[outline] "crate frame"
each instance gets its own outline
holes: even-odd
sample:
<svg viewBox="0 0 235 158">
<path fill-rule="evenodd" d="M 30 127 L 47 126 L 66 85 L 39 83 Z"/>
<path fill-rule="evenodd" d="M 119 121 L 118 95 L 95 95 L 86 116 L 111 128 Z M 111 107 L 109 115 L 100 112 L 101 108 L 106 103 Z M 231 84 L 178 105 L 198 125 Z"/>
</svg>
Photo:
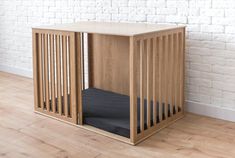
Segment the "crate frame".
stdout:
<svg viewBox="0 0 235 158">
<path fill-rule="evenodd" d="M 175 28 L 134 35 L 129 35 L 124 37 L 129 41 L 127 50 L 128 54 L 129 73 L 128 80 L 129 84 L 128 93 L 130 97 L 130 139 L 107 132 L 87 125 L 83 125 L 82 120 L 82 90 L 84 86 L 84 62 L 83 58 L 84 54 L 82 46 L 83 41 L 82 38 L 84 32 L 81 32 L 34 28 L 32 33 L 33 43 L 33 63 L 34 85 L 34 104 L 35 112 L 41 114 L 81 127 L 130 144 L 135 145 L 184 116 L 185 111 L 184 102 L 185 51 L 185 27 L 177 27 Z M 63 111 L 60 102 L 57 111 L 55 105 L 56 99 L 55 95 L 58 95 L 58 85 L 55 89 L 56 82 L 60 82 L 54 73 L 60 69 L 53 69 L 55 63 L 58 65 L 57 61 L 63 61 L 60 68 L 63 73 L 63 94 L 66 94 L 63 100 L 60 99 L 64 106 Z M 140 97 L 141 102 L 140 117 L 140 133 L 137 133 L 137 97 Z M 144 129 L 144 115 L 143 100 L 147 98 L 147 129 Z M 170 116 L 168 113 L 168 106 L 164 107 L 164 113 L 158 112 L 163 110 L 164 103 L 169 104 Z M 120 35 L 110 35 L 104 34 L 102 35 L 113 36 L 114 40 L 121 37 Z M 61 53 L 61 58 L 56 61 L 58 54 Z M 153 113 L 151 110 L 151 101 L 153 101 Z M 100 36 L 103 34 L 89 33 Z M 69 99 L 71 104 L 68 104 L 68 97 Z M 69 73 L 69 78 L 65 77 Z M 159 117 L 159 122 L 156 121 Z M 47 55 L 42 56 L 43 53 Z M 49 55 L 50 59 L 46 57 Z M 157 110 L 157 103 L 159 108 Z M 150 117 L 152 113 L 153 118 Z M 62 54 L 66 52 L 68 54 Z M 42 57 L 44 61 L 42 62 Z"/>
</svg>

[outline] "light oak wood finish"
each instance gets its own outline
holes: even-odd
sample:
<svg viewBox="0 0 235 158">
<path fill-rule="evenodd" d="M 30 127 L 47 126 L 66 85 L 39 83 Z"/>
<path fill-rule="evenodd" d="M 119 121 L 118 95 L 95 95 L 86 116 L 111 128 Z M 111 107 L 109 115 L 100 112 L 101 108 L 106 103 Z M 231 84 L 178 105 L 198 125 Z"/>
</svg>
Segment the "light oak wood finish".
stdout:
<svg viewBox="0 0 235 158">
<path fill-rule="evenodd" d="M 129 52 L 130 50 L 129 55 L 130 55 L 129 59 L 130 67 L 129 65 L 130 77 L 129 75 L 130 79 L 130 142 L 134 144 L 137 140 L 137 105 L 136 107 L 137 102 L 136 85 L 136 79 L 135 81 L 136 75 L 136 56 L 137 56 L 135 52 L 136 46 L 133 37 L 130 37 L 129 41 L 130 45 Z"/>
<path fill-rule="evenodd" d="M 96 34 L 88 34 L 89 56 L 89 83 L 90 87 L 93 87 L 105 90 L 122 94 L 129 95 L 129 37 L 119 36 L 104 35 Z"/>
<path fill-rule="evenodd" d="M 184 34 L 185 30 L 183 26 L 178 27 L 174 26 L 157 25 L 135 24 L 99 23 L 95 22 L 81 22 L 77 24 L 62 25 L 51 27 L 43 27 L 39 29 L 34 29 L 33 42 L 34 54 L 42 54 L 42 61 L 37 62 L 34 58 L 35 69 L 35 83 L 36 89 L 41 89 L 40 78 L 37 74 L 41 66 L 43 67 L 42 76 L 43 100 L 38 94 L 38 90 L 35 91 L 35 104 L 39 104 L 38 99 L 46 105 L 45 109 L 37 105 L 35 109 L 37 112 L 46 114 L 70 122 L 82 124 L 82 98 L 81 90 L 84 89 L 84 54 L 84 34 L 83 30 L 88 32 L 88 61 L 89 87 L 92 87 L 130 96 L 130 144 L 136 144 L 184 116 L 184 42 L 185 38 Z M 49 50 L 52 51 L 54 47 L 54 42 L 48 42 L 48 37 L 57 36 L 57 52 L 57 59 L 55 64 L 52 59 Z M 58 65 L 56 78 L 57 83 L 57 99 L 53 93 L 53 70 L 54 64 Z M 54 105 L 52 98 L 58 100 L 57 103 L 58 112 L 51 109 Z M 137 99 L 140 99 L 140 110 L 137 110 Z M 42 36 L 42 46 L 40 44 L 38 36 Z M 92 27 L 95 31 L 89 31 Z M 39 46 L 42 47 L 43 52 L 40 50 Z M 36 55 L 35 59 L 41 57 Z M 136 117 L 140 115 L 140 120 Z M 137 126 L 139 120 L 140 127 Z M 70 58 L 71 54 L 74 58 Z M 67 30 L 64 29 L 67 25 Z M 126 30 L 130 31 L 127 34 Z"/>
<path fill-rule="evenodd" d="M 140 82 L 136 81 L 134 77 L 134 81 L 130 81 L 130 84 L 137 83 L 136 88 L 140 87 L 140 127 L 141 131 L 137 135 L 135 144 L 145 139 L 157 131 L 163 128 L 184 116 L 183 107 L 184 94 L 183 87 L 184 83 L 183 79 L 184 67 L 184 37 L 183 35 L 185 30 L 180 28 L 168 31 L 158 32 L 134 36 L 134 41 L 136 44 L 140 44 L 140 49 L 137 49 L 135 53 L 140 54 L 140 57 L 135 60 L 140 60 L 140 66 L 134 71 L 141 76 L 136 78 L 139 78 Z M 144 100 L 148 101 L 147 102 L 147 107 L 146 112 L 142 105 Z M 143 121 L 143 115 L 146 114 L 147 121 Z M 158 120 L 156 120 L 156 113 L 158 113 Z M 146 122 L 147 128 L 143 130 Z M 176 63 L 175 70 L 173 66 L 174 63 Z M 174 104 L 173 100 L 173 96 L 176 101 Z M 175 33 L 177 38 L 173 38 Z M 156 83 L 158 83 L 159 87 L 156 87 Z M 175 106 L 176 110 L 173 110 L 173 106 Z M 155 107 L 158 102 L 158 108 Z M 157 89 L 159 93 L 155 93 Z M 159 61 L 157 66 L 156 61 Z M 173 83 L 175 84 L 173 87 Z"/>
<path fill-rule="evenodd" d="M 84 87 L 84 60 L 83 62 L 81 58 L 84 57 L 83 53 L 84 53 L 82 49 L 81 48 L 81 40 L 83 41 L 81 37 L 81 33 L 77 33 L 73 34 L 72 32 L 71 40 L 72 39 L 70 44 L 71 50 L 71 60 L 70 58 L 71 64 L 71 68 L 70 66 L 71 72 L 71 100 L 72 100 L 77 103 L 72 104 L 72 108 L 73 107 L 76 109 L 72 111 L 74 117 L 74 122 L 76 122 L 80 125 L 84 124 L 83 123 L 82 101 L 82 90 Z M 82 83 L 83 81 L 83 85 Z"/>
<path fill-rule="evenodd" d="M 56 66 L 57 72 L 57 85 L 56 83 L 57 87 L 57 106 L 59 114 L 62 115 L 62 104 L 61 95 L 62 97 L 61 90 L 61 43 L 60 45 L 61 40 L 60 35 L 56 35 L 57 39 L 56 37 L 56 53 L 57 59 L 56 63 L 57 67 Z"/>
<path fill-rule="evenodd" d="M 33 29 L 33 37 L 34 71 L 35 93 L 35 111 L 57 118 L 77 124 L 78 118 L 78 113 L 81 113 L 81 78 L 80 74 L 81 70 L 81 61 L 77 60 L 77 55 L 80 60 L 80 49 L 74 44 L 78 41 L 75 37 L 75 33 L 69 32 L 51 31 L 45 30 L 41 30 Z M 54 58 L 54 48 L 56 48 L 56 57 Z M 54 93 L 54 84 L 56 91 L 56 96 Z M 57 74 L 52 70 L 56 69 L 56 73 Z M 55 41 L 54 43 L 53 37 L 55 37 Z M 81 125 L 82 119 L 79 122 Z M 81 119 L 82 114 L 79 117 Z M 41 40 L 41 36 L 42 38 L 42 43 Z M 39 72 L 39 75 L 36 73 Z"/>
<path fill-rule="evenodd" d="M 129 23 L 109 22 L 101 22 L 87 21 L 83 21 L 85 22 L 81 22 L 66 24 L 60 24 L 52 26 L 44 26 L 34 27 L 38 29 L 50 30 L 61 31 L 80 32 L 84 32 L 94 34 L 119 35 L 117 36 L 135 36 L 143 34 L 152 34 L 153 32 L 157 32 L 168 31 L 172 29 L 179 28 L 184 28 L 184 26 L 171 25 L 157 24 L 153 24 L 133 23 Z"/>
<path fill-rule="evenodd" d="M 50 63 L 51 63 L 50 70 L 50 74 L 51 88 L 50 86 L 51 92 L 51 99 L 52 111 L 55 112 L 56 110 L 56 101 L 55 97 L 56 99 L 55 94 L 55 62 L 54 58 L 55 60 L 55 54 L 54 56 L 55 52 L 54 47 L 55 46 L 54 41 L 54 35 L 50 35 L 50 60 L 51 60 Z"/>
<path fill-rule="evenodd" d="M 63 110 L 62 110 L 64 115 L 67 116 L 68 116 L 68 107 L 69 109 L 68 100 L 68 74 L 67 69 L 68 71 L 67 66 L 68 66 L 67 59 L 67 36 L 62 36 L 62 65 L 63 69 L 62 67 L 63 75 Z"/>
<path fill-rule="evenodd" d="M 145 63 L 144 56 L 144 45 L 143 40 L 140 40 L 140 130 L 143 131 L 144 131 L 144 61 Z"/>
<path fill-rule="evenodd" d="M 2 72 L 0 72 L 0 147 L 0 157 L 6 157 L 11 158 L 20 157 L 24 158 L 28 157 L 39 158 L 45 157 L 94 158 L 104 158 L 108 157 L 117 158 L 123 157 L 142 158 L 142 157 L 149 158 L 202 158 L 234 158 L 235 154 L 234 150 L 235 146 L 235 123 L 191 114 L 186 114 L 186 116 L 163 130 L 162 130 L 137 146 L 131 146 L 84 129 L 73 126 L 39 115 L 33 113 L 33 91 L 34 84 L 32 79 L 22 77 Z"/>
</svg>

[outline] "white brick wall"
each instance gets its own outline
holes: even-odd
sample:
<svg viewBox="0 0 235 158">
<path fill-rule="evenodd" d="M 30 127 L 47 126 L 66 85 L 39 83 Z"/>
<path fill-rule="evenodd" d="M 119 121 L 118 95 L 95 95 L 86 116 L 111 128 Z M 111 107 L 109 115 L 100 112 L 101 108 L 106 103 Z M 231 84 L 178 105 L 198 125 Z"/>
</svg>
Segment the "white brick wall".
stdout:
<svg viewBox="0 0 235 158">
<path fill-rule="evenodd" d="M 81 20 L 85 20 L 137 22 L 160 23 L 187 24 L 186 73 L 186 100 L 218 107 L 231 109 L 235 110 L 235 0 L 33 0 L 0 0 L 0 68 L 9 71 L 16 72 L 26 75 L 32 71 L 31 33 L 31 27 L 41 25 L 48 25 L 58 23 L 62 23 L 75 22 Z"/>
</svg>

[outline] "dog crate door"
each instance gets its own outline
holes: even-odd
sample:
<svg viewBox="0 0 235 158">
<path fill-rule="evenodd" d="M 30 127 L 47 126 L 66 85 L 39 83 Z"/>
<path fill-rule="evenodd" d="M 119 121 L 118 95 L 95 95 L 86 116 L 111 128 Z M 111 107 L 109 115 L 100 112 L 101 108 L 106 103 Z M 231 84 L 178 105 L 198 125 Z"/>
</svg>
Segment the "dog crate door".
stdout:
<svg viewBox="0 0 235 158">
<path fill-rule="evenodd" d="M 80 33 L 60 31 L 45 30 L 39 29 L 33 29 L 33 55 L 34 77 L 34 89 L 35 107 L 35 111 L 66 121 L 76 124 L 82 124 L 82 113 L 81 106 L 82 108 L 81 93 L 81 64 Z"/>
</svg>

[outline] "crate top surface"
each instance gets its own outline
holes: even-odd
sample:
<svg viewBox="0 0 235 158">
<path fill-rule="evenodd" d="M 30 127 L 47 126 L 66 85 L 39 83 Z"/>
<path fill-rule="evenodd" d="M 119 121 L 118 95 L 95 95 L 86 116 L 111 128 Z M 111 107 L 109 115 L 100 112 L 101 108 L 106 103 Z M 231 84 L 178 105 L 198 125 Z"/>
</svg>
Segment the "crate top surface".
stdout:
<svg viewBox="0 0 235 158">
<path fill-rule="evenodd" d="M 168 30 L 180 28 L 184 28 L 185 26 L 170 25 L 160 24 L 153 24 L 133 23 L 128 23 L 108 22 L 95 22 L 87 21 L 85 22 L 81 22 L 66 24 L 61 24 L 50 26 L 46 26 L 34 27 L 34 29 L 39 29 L 56 30 L 63 31 L 82 32 L 89 33 L 108 34 L 112 35 L 131 36 L 138 35 L 148 33 Z"/>
</svg>

